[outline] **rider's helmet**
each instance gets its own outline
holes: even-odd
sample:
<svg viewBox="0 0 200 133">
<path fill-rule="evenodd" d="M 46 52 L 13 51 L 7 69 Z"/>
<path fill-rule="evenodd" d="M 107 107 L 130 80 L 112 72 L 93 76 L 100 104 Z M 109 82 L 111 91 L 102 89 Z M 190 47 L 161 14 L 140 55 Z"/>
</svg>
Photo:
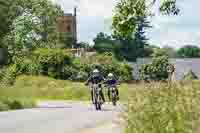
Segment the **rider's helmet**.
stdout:
<svg viewBox="0 0 200 133">
<path fill-rule="evenodd" d="M 113 73 L 109 73 L 108 75 L 108 79 L 113 79 L 114 77 Z"/>
<path fill-rule="evenodd" d="M 94 69 L 93 71 L 93 75 L 98 75 L 99 74 L 99 70 L 98 69 Z"/>
</svg>

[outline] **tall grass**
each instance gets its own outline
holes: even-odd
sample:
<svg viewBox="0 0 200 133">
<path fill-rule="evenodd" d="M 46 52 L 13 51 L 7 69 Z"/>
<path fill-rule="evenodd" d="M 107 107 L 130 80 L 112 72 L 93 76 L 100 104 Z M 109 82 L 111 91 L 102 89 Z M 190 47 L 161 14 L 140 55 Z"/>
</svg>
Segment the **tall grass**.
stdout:
<svg viewBox="0 0 200 133">
<path fill-rule="evenodd" d="M 22 109 L 35 107 L 35 100 L 34 100 L 30 98 L 21 98 L 5 97 L 0 97 L 0 103 L 3 103 L 0 105 L 5 105 L 0 107 L 1 108 L 0 110 L 3 111 L 9 110 Z"/>
<path fill-rule="evenodd" d="M 132 88 L 129 93 L 129 101 L 127 115 L 126 119 L 127 123 L 126 133 L 200 133 L 200 126 L 199 128 L 200 122 L 200 82 L 196 81 L 192 82 L 176 83 L 170 87 L 164 83 L 159 83 L 143 84 L 137 85 Z"/>
<path fill-rule="evenodd" d="M 0 97 L 5 97 L 24 98 L 22 97 L 28 98 L 44 100 L 49 100 L 47 99 L 54 100 L 71 100 L 86 101 L 90 100 L 90 93 L 88 87 L 83 84 L 85 83 L 66 81 L 68 80 L 56 80 L 52 78 L 41 76 L 21 76 L 16 79 L 15 85 L 8 87 L 0 87 Z M 121 100 L 124 100 L 128 98 L 128 93 L 127 88 L 128 88 L 126 84 L 122 84 L 119 88 L 120 88 L 120 94 Z M 104 89 L 104 94 L 107 95 L 107 91 L 108 90 Z"/>
<path fill-rule="evenodd" d="M 52 99 L 56 100 L 57 99 L 74 100 L 81 99 L 79 100 L 84 100 L 88 99 L 88 90 L 84 85 L 83 83 L 76 83 L 68 81 L 60 80 L 56 80 L 51 78 L 40 76 L 21 76 L 17 78 L 15 83 L 13 86 L 0 88 L 0 98 L 1 96 L 8 97 L 27 97 L 35 99 Z"/>
</svg>

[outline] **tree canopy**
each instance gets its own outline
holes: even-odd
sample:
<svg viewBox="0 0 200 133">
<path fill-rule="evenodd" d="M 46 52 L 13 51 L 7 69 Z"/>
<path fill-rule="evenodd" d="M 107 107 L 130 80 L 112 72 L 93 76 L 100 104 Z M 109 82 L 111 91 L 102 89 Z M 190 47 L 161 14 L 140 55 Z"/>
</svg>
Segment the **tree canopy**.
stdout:
<svg viewBox="0 0 200 133">
<path fill-rule="evenodd" d="M 22 51 L 26 51 L 33 48 L 37 46 L 38 47 L 56 47 L 55 45 L 59 43 L 58 40 L 59 40 L 58 36 L 56 32 L 56 17 L 63 14 L 63 12 L 60 7 L 52 3 L 51 1 L 47 0 L 19 0 L 11 1 L 13 0 L 8 0 L 8 2 L 1 0 L 0 1 L 0 6 L 4 7 L 5 8 L 0 8 L 1 14 L 3 14 L 0 19 L 4 20 L 6 21 L 1 21 L 0 27 L 5 27 L 3 28 L 4 29 L 0 28 L 1 35 L 0 33 L 1 46 L 4 47 L 8 48 L 9 52 L 12 56 L 22 53 Z"/>
<path fill-rule="evenodd" d="M 11 25 L 13 20 L 14 20 L 16 16 L 20 14 L 19 6 L 18 8 L 17 6 L 17 2 L 12 0 L 0 0 L 0 23 L 1 21 L 0 26 L 0 41 L 4 35 L 9 32 L 10 28 L 11 28 L 10 25 Z"/>
<path fill-rule="evenodd" d="M 146 42 L 146 36 L 145 38 L 144 33 L 140 28 L 137 33 L 136 31 L 136 38 L 123 38 L 118 36 L 114 36 L 108 35 L 104 33 L 99 33 L 95 39 L 94 40 L 94 48 L 97 52 L 101 53 L 108 52 L 112 52 L 115 56 L 116 58 L 120 60 L 135 61 L 137 57 L 148 57 L 152 54 L 153 50 L 152 49 Z M 141 25 L 143 24 L 142 22 Z"/>
<path fill-rule="evenodd" d="M 177 51 L 177 53 L 179 57 L 188 58 L 196 57 L 200 57 L 200 48 L 197 46 L 189 45 L 185 45 L 187 46 L 184 46 Z"/>
<path fill-rule="evenodd" d="M 119 0 L 115 8 L 113 17 L 113 21 L 112 25 L 114 34 L 119 35 L 123 37 L 127 37 L 131 36 L 132 37 L 136 30 L 139 22 L 138 23 L 138 18 L 142 17 L 146 17 L 152 14 L 151 10 L 150 9 L 155 3 L 155 2 L 159 0 L 153 0 L 150 2 L 146 0 Z M 169 15 L 171 14 L 176 15 L 178 14 L 180 10 L 177 8 L 176 4 L 176 0 L 160 0 L 160 12 L 164 14 L 165 15 Z"/>
</svg>

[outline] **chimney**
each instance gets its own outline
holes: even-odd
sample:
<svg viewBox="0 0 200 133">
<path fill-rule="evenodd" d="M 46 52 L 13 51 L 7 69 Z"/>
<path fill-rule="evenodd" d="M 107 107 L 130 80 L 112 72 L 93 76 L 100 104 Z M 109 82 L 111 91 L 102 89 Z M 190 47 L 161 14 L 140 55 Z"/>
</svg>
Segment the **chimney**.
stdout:
<svg viewBox="0 0 200 133">
<path fill-rule="evenodd" d="M 77 14 L 77 7 L 75 7 L 74 10 L 74 15 L 76 18 Z"/>
</svg>

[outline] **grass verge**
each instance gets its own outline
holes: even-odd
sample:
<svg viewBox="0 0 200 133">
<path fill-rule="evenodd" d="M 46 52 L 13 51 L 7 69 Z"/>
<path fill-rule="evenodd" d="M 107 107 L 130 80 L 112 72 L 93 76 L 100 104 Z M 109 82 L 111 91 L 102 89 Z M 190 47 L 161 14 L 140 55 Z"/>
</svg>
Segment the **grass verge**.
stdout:
<svg viewBox="0 0 200 133">
<path fill-rule="evenodd" d="M 199 128 L 200 120 L 200 88 L 199 90 L 200 85 L 200 81 L 192 81 L 194 82 L 175 83 L 169 88 L 167 84 L 161 83 L 142 84 L 136 85 L 131 87 L 133 87 L 129 92 L 129 101 L 127 113 L 126 118 L 127 125 L 125 133 L 185 133 L 196 133 L 200 132 L 200 126 Z"/>
<path fill-rule="evenodd" d="M 35 100 L 33 100 L 29 98 L 15 98 L 11 97 L 13 98 L 9 97 L 0 97 L 0 111 L 14 110 L 18 109 L 22 109 L 35 107 Z"/>
<path fill-rule="evenodd" d="M 20 98 L 22 97 L 40 100 L 69 100 L 86 101 L 90 100 L 90 94 L 89 89 L 83 84 L 85 83 L 67 81 L 65 80 L 56 80 L 48 77 L 40 76 L 20 76 L 19 78 L 18 76 L 14 85 L 10 87 L 4 87 L 0 88 L 0 97 L 9 97 Z M 126 84 L 122 84 L 119 88 L 120 88 L 120 94 L 121 100 L 127 100 L 128 96 L 127 89 L 128 91 L 128 87 Z M 107 95 L 107 92 L 105 88 L 104 90 L 104 94 Z"/>
</svg>

